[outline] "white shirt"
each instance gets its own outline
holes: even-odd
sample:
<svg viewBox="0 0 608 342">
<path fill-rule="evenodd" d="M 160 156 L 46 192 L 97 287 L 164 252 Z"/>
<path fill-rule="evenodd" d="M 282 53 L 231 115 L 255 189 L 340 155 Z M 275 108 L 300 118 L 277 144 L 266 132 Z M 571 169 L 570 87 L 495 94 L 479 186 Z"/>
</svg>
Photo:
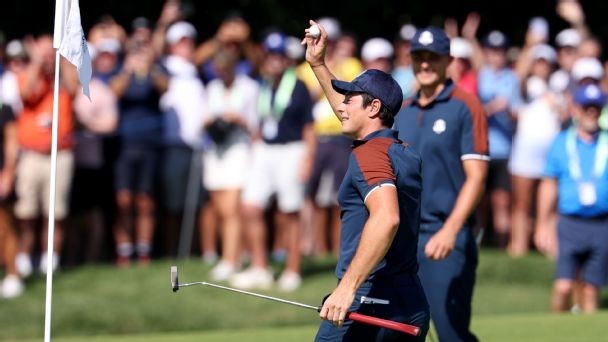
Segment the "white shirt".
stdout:
<svg viewBox="0 0 608 342">
<path fill-rule="evenodd" d="M 164 136 L 165 142 L 169 144 L 186 144 L 193 148 L 200 148 L 202 145 L 202 137 L 204 117 L 207 110 L 206 92 L 202 81 L 199 79 L 195 65 L 187 60 L 177 56 L 169 56 L 165 59 L 164 64 L 170 75 L 168 90 L 162 96 L 160 102 L 160 107 L 163 112 L 165 117 Z"/>
</svg>

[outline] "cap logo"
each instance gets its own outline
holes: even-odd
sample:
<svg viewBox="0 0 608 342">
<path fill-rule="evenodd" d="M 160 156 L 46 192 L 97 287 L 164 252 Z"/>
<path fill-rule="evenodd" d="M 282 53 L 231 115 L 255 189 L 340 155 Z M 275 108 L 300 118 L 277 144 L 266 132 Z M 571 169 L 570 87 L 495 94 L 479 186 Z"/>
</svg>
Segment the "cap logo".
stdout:
<svg viewBox="0 0 608 342">
<path fill-rule="evenodd" d="M 439 119 L 434 122 L 432 129 L 436 134 L 440 134 L 444 132 L 446 129 L 446 124 L 445 120 L 441 119 Z"/>
<path fill-rule="evenodd" d="M 497 31 L 492 31 L 488 37 L 488 41 L 494 46 L 499 46 L 504 44 L 505 40 L 505 38 L 503 34 Z"/>
<path fill-rule="evenodd" d="M 418 42 L 423 45 L 426 46 L 427 46 L 433 43 L 434 39 L 433 34 L 429 31 L 423 31 L 419 37 Z"/>
<path fill-rule="evenodd" d="M 267 38 L 267 42 L 268 46 L 272 48 L 276 48 L 280 47 L 282 42 L 282 38 L 280 34 L 276 33 L 271 33 Z"/>
<path fill-rule="evenodd" d="M 585 90 L 585 96 L 589 98 L 590 99 L 595 99 L 599 98 L 601 94 L 599 89 L 595 86 L 588 86 Z"/>
</svg>

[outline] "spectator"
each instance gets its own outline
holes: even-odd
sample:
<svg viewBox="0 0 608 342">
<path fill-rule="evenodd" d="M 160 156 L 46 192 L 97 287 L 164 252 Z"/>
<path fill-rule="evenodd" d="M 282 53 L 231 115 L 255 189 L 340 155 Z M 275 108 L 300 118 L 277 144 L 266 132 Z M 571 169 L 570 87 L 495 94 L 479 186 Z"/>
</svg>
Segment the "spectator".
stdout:
<svg viewBox="0 0 608 342">
<path fill-rule="evenodd" d="M 109 157 L 106 142 L 107 137 L 115 132 L 118 120 L 117 98 L 108 85 L 104 82 L 99 67 L 103 70 L 106 66 L 105 60 L 111 58 L 103 47 L 91 55 L 93 67 L 93 77 L 89 85 L 93 101 L 81 93 L 77 94 L 74 100 L 74 111 L 78 124 L 75 133 L 74 162 L 75 166 L 72 190 L 70 198 L 72 223 L 68 228 L 70 232 L 66 239 L 66 262 L 75 264 L 83 253 L 84 261 L 88 263 L 99 262 L 102 256 L 106 232 L 109 225 L 113 200 L 112 181 L 112 161 Z M 83 232 L 87 239 L 82 239 Z"/>
<path fill-rule="evenodd" d="M 550 303 L 552 311 L 561 312 L 569 308 L 568 300 L 574 289 L 575 280 L 580 276 L 582 283 L 579 305 L 583 311 L 589 313 L 594 312 L 598 309 L 599 290 L 605 284 L 608 274 L 608 196 L 608 189 L 606 165 L 608 158 L 608 132 L 599 129 L 598 118 L 602 107 L 606 102 L 606 96 L 596 84 L 587 84 L 578 88 L 574 95 L 575 125 L 560 134 L 554 141 L 549 152 L 543 178 L 539 187 L 538 210 L 538 219 L 535 232 L 535 243 L 542 252 L 552 255 L 557 254 L 556 278 Z M 557 235 L 552 224 L 556 204 L 558 216 Z"/>
<path fill-rule="evenodd" d="M 15 298 L 22 294 L 24 290 L 24 285 L 20 275 L 16 267 L 16 256 L 19 249 L 19 243 L 11 210 L 13 189 L 18 150 L 18 144 L 14 113 L 9 105 L 0 103 L 0 218 L 0 259 L 5 268 L 4 277 L 0 286 L 0 298 Z"/>
<path fill-rule="evenodd" d="M 368 40 L 364 43 L 361 49 L 361 57 L 363 64 L 363 68 L 367 70 L 371 69 L 375 69 L 390 73 L 393 67 L 392 62 L 394 51 L 392 44 L 384 38 L 376 37 Z"/>
<path fill-rule="evenodd" d="M 508 172 L 508 162 L 511 152 L 512 138 L 515 127 L 513 117 L 521 103 L 519 80 L 513 70 L 506 65 L 506 50 L 509 44 L 506 37 L 501 31 L 492 31 L 484 37 L 482 44 L 484 48 L 485 65 L 479 71 L 479 97 L 488 116 L 488 123 L 490 159 L 487 182 L 487 191 L 480 205 L 479 213 L 480 225 L 485 226 L 491 224 L 497 234 L 507 235 L 511 228 L 511 187 L 510 176 Z M 524 251 L 515 245 L 510 245 L 509 252 L 512 256 L 521 255 Z"/>
<path fill-rule="evenodd" d="M 19 93 L 18 79 L 18 75 L 22 73 L 25 69 L 27 67 L 28 59 L 27 53 L 22 42 L 18 40 L 12 40 L 7 45 L 5 51 L 6 57 L 7 59 L 4 71 L 0 77 L 0 102 L 7 105 L 11 106 L 12 112 L 16 114 L 20 113 L 23 109 L 23 105 L 21 97 Z"/>
<path fill-rule="evenodd" d="M 223 50 L 227 51 L 230 50 L 239 55 L 239 62 L 237 65 L 237 74 L 243 73 L 253 77 L 257 76 L 258 71 L 262 58 L 262 52 L 257 44 L 251 40 L 250 34 L 251 29 L 248 23 L 239 12 L 232 12 L 224 18 L 215 35 L 198 46 L 195 53 L 195 63 L 201 66 L 204 80 L 207 82 L 217 77 L 214 72 L 212 65 L 212 59 L 216 51 Z"/>
<path fill-rule="evenodd" d="M 20 232 L 20 251 L 16 260 L 18 270 L 22 276 L 27 277 L 32 273 L 31 255 L 34 251 L 36 223 L 40 214 L 48 218 L 51 157 L 52 117 L 53 107 L 53 91 L 55 56 L 51 36 L 44 35 L 30 41 L 26 45 L 31 60 L 25 71 L 19 75 L 19 91 L 23 100 L 24 110 L 18 115 L 17 128 L 21 151 L 17 167 L 16 191 L 17 199 L 14 209 Z M 58 99 L 59 108 L 57 168 L 55 214 L 53 269 L 58 268 L 63 238 L 63 223 L 68 213 L 69 196 L 73 172 L 73 137 L 74 123 L 72 113 L 72 94 L 76 87 L 71 81 L 74 77 L 62 77 L 64 82 L 59 90 Z M 40 272 L 47 272 L 47 220 L 44 220 L 41 239 L 42 253 L 40 260 Z M 64 64 L 62 76 L 75 71 Z M 39 203 L 43 204 L 42 210 Z"/>
<path fill-rule="evenodd" d="M 180 21 L 171 25 L 167 31 L 165 40 L 168 46 L 168 56 L 164 59 L 163 64 L 169 74 L 169 84 L 167 92 L 161 98 L 161 107 L 164 117 L 164 150 L 161 170 L 162 174 L 163 201 L 165 218 L 164 233 L 165 252 L 171 256 L 175 256 L 178 238 L 180 231 L 180 224 L 189 220 L 185 215 L 196 215 L 195 211 L 198 206 L 200 194 L 200 177 L 201 167 L 200 162 L 203 137 L 202 128 L 205 114 L 208 109 L 206 93 L 204 86 L 198 75 L 197 69 L 193 62 L 197 31 L 189 22 Z M 196 192 L 195 203 L 186 203 L 186 196 L 189 185 Z M 193 207 L 192 213 L 185 210 L 189 204 Z M 194 184 L 190 184 L 191 180 L 196 180 Z"/>
<path fill-rule="evenodd" d="M 487 122 L 481 105 L 475 97 L 454 86 L 453 82 L 447 78 L 446 70 L 450 62 L 450 41 L 445 32 L 435 27 L 418 29 L 412 41 L 412 56 L 414 72 L 421 89 L 411 103 L 406 103 L 397 116 L 395 126 L 401 140 L 406 141 L 421 155 L 423 164 L 422 173 L 421 222 L 418 249 L 419 274 L 431 308 L 431 316 L 437 331 L 440 341 L 472 341 L 477 339 L 470 330 L 471 305 L 478 255 L 473 229 L 473 211 L 483 191 L 488 162 Z"/>
<path fill-rule="evenodd" d="M 219 77 L 208 84 L 209 104 L 207 111 L 206 130 L 212 141 L 204 154 L 204 185 L 210 192 L 211 202 L 217 213 L 221 229 L 222 255 L 220 262 L 211 271 L 210 278 L 217 281 L 228 280 L 240 267 L 242 228 L 243 224 L 240 207 L 241 192 L 245 184 L 250 166 L 250 150 L 251 136 L 257 131 L 258 123 L 257 111 L 259 87 L 258 83 L 245 74 L 236 74 L 236 66 L 238 62 L 238 56 L 232 53 L 221 51 L 214 57 L 214 68 Z"/>
<path fill-rule="evenodd" d="M 456 84 L 456 85 L 472 95 L 477 95 L 478 87 L 477 76 L 471 62 L 472 52 L 472 48 L 468 40 L 460 37 L 451 38 L 450 54 L 453 58 L 453 59 L 448 68 L 448 75 Z"/>
<path fill-rule="evenodd" d="M 104 38 L 97 43 L 96 45 L 90 44 L 90 51 L 92 51 L 96 58 L 92 58 L 93 77 L 97 78 L 107 85 L 109 84 L 110 79 L 117 75 L 121 71 L 120 56 L 122 49 L 121 42 L 113 38 Z"/>
<path fill-rule="evenodd" d="M 121 72 L 110 80 L 110 86 L 119 100 L 119 113 L 118 134 L 120 141 L 120 148 L 115 166 L 115 179 L 117 214 L 114 231 L 117 255 L 117 266 L 122 267 L 128 266 L 134 250 L 131 225 L 135 225 L 136 252 L 140 266 L 149 264 L 154 227 L 155 204 L 154 187 L 159 159 L 159 146 L 157 137 L 162 134 L 162 119 L 158 106 L 160 97 L 168 87 L 168 79 L 166 75 L 155 62 L 153 50 L 150 45 L 132 44 L 127 52 Z M 135 221 L 132 212 L 133 208 L 136 212 Z"/>
<path fill-rule="evenodd" d="M 401 27 L 393 44 L 394 48 L 393 70 L 391 74 L 401 87 L 404 99 L 411 97 L 415 92 L 417 88 L 415 77 L 413 73 L 410 50 L 411 46 L 411 41 L 416 31 L 416 27 L 411 24 L 404 24 Z"/>
<path fill-rule="evenodd" d="M 301 285 L 300 266 L 300 221 L 299 214 L 304 198 L 304 185 L 310 173 L 314 155 L 314 136 L 312 128 L 312 101 L 304 83 L 298 80 L 294 69 L 286 69 L 290 62 L 285 53 L 285 34 L 274 32 L 265 37 L 264 44 L 266 54 L 261 70 L 264 80 L 260 92 L 258 107 L 261 124 L 260 132 L 262 139 L 254 145 L 250 177 L 243 192 L 244 216 L 252 254 L 251 267 L 231 278 L 231 285 L 241 288 L 269 288 L 273 281 L 272 272 L 268 269 L 267 252 L 265 246 L 266 228 L 263 214 L 271 196 L 276 192 L 277 196 L 279 216 L 276 229 L 283 229 L 287 238 L 287 257 L 285 269 L 278 280 L 278 288 L 283 291 L 293 291 Z"/>
</svg>

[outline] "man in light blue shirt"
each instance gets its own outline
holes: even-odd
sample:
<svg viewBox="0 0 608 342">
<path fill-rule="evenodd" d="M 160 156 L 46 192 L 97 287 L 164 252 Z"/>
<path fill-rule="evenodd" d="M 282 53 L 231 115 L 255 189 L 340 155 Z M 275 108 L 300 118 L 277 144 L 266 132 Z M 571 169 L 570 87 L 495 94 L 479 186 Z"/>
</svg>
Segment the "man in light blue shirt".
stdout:
<svg viewBox="0 0 608 342">
<path fill-rule="evenodd" d="M 579 276 L 582 281 L 582 292 L 579 304 L 583 312 L 595 312 L 598 306 L 599 290 L 605 283 L 608 276 L 608 173 L 606 169 L 608 161 L 608 132 L 599 128 L 598 120 L 602 106 L 606 103 L 606 96 L 596 84 L 588 84 L 577 89 L 574 96 L 575 125 L 560 134 L 555 140 L 549 152 L 545 169 L 545 175 L 539 187 L 538 202 L 538 221 L 535 231 L 535 243 L 540 250 L 546 253 L 557 253 L 557 267 L 551 302 L 551 309 L 557 312 L 566 310 L 569 306 L 568 300 L 572 292 L 575 281 Z M 556 203 L 558 215 L 557 234 L 551 220 Z"/>
</svg>

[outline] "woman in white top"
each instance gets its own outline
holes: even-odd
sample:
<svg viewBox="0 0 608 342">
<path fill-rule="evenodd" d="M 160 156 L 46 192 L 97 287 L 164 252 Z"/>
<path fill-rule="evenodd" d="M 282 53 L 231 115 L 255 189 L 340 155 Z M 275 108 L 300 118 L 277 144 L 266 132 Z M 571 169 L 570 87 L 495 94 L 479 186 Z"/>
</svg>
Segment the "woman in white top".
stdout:
<svg viewBox="0 0 608 342">
<path fill-rule="evenodd" d="M 257 118 L 258 84 L 248 76 L 241 74 L 235 75 L 235 66 L 238 61 L 237 56 L 221 50 L 214 58 L 213 64 L 218 77 L 210 82 L 207 87 L 208 92 L 209 118 L 205 123 L 205 129 L 209 140 L 209 144 L 204 153 L 203 165 L 203 181 L 206 188 L 210 193 L 211 202 L 218 216 L 222 233 L 222 254 L 221 261 L 211 271 L 211 279 L 218 281 L 227 280 L 239 267 L 241 234 L 240 195 L 246 179 L 249 162 L 250 133 L 256 129 L 258 122 Z"/>
</svg>

